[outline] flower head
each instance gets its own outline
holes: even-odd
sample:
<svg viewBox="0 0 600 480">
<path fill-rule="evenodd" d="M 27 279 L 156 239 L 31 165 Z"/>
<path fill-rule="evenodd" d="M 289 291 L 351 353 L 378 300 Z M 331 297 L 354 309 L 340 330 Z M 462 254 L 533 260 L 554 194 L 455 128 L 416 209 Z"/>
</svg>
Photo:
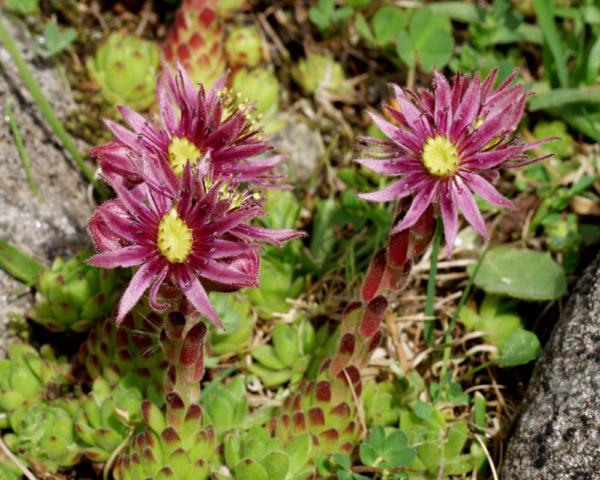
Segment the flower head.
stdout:
<svg viewBox="0 0 600 480">
<path fill-rule="evenodd" d="M 224 78 L 218 81 L 207 92 L 203 86 L 196 88 L 183 68 L 179 66 L 174 76 L 166 67 L 157 83 L 157 98 L 161 121 L 159 127 L 128 107 L 120 106 L 119 110 L 130 129 L 109 120 L 104 121 L 117 139 L 91 151 L 98 159 L 103 177 L 112 185 L 120 185 L 131 188 L 142 182 L 144 162 L 148 158 L 154 166 L 163 170 L 172 184 L 179 183 L 186 162 L 190 163 L 193 171 L 202 163 L 208 164 L 214 181 L 220 178 L 230 182 L 264 185 L 274 180 L 271 171 L 275 164 L 282 160 L 282 156 L 263 156 L 273 148 L 262 138 L 256 122 L 252 120 L 249 107 L 237 103 L 224 87 Z"/>
<path fill-rule="evenodd" d="M 390 139 L 383 141 L 373 138 L 363 139 L 372 158 L 358 159 L 357 162 L 381 174 L 401 178 L 378 192 L 360 194 L 363 199 L 374 201 L 387 201 L 396 200 L 413 195 L 412 205 L 395 226 L 392 233 L 401 231 L 414 225 L 430 205 L 438 204 L 443 220 L 447 247 L 450 252 L 458 230 L 458 210 L 483 237 L 488 237 L 487 228 L 475 201 L 474 193 L 494 205 L 513 209 L 513 204 L 496 190 L 492 183 L 498 176 L 498 168 L 516 168 L 542 159 L 529 159 L 525 153 L 544 142 L 524 143 L 514 133 L 523 115 L 528 94 L 521 85 L 511 86 L 517 72 L 507 78 L 497 89 L 493 89 L 497 76 L 496 69 L 482 82 L 478 76 L 457 75 L 451 86 L 440 72 L 434 72 L 434 90 L 420 90 L 417 95 L 393 85 L 399 110 L 388 106 L 388 111 L 395 125 L 376 114 L 371 115 L 376 124 Z"/>
<path fill-rule="evenodd" d="M 220 182 L 208 185 L 193 173 L 189 160 L 183 169 L 181 181 L 176 188 L 153 189 L 153 180 L 145 177 L 144 182 L 131 191 L 118 184 L 114 185 L 118 197 L 105 203 L 96 210 L 90 222 L 90 231 L 99 253 L 88 262 L 102 268 L 138 267 L 120 302 L 117 321 L 122 321 L 126 314 L 140 299 L 146 290 L 150 289 L 149 299 L 151 307 L 160 311 L 168 307 L 159 301 L 159 291 L 163 285 L 175 287 L 181 291 L 195 310 L 220 326 L 219 318 L 207 295 L 207 290 L 229 291 L 244 287 L 254 286 L 258 283 L 259 249 L 256 240 L 279 244 L 303 234 L 293 230 L 271 230 L 249 225 L 250 221 L 263 214 L 261 201 L 243 191 L 238 191 Z"/>
</svg>

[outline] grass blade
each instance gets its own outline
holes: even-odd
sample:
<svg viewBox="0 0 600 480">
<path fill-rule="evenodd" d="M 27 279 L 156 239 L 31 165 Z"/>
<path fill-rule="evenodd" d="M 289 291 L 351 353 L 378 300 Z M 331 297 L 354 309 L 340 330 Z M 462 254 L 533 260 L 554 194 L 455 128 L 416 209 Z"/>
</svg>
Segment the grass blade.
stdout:
<svg viewBox="0 0 600 480">
<path fill-rule="evenodd" d="M 572 89 L 567 88 L 563 89 L 555 89 L 548 92 L 538 93 L 531 98 L 528 106 L 530 111 L 536 111 L 562 107 L 570 105 L 579 104 L 596 105 L 600 104 L 600 88 L 596 87 Z"/>
<path fill-rule="evenodd" d="M 39 191 L 36 183 L 33 177 L 29 158 L 25 148 L 22 136 L 13 114 L 11 106 L 7 106 L 5 111 L 10 130 L 11 130 L 18 152 L 24 168 L 26 177 L 32 191 L 37 198 L 40 199 Z"/>
<path fill-rule="evenodd" d="M 34 259 L 17 248 L 0 238 L 0 267 L 13 277 L 29 286 L 34 285 L 37 281 L 39 274 L 46 268 Z"/>
<path fill-rule="evenodd" d="M 551 0 L 534 0 L 534 4 L 538 20 L 546 42 L 553 56 L 560 84 L 564 88 L 569 87 L 569 81 L 566 57 L 563 50 L 560 36 L 554 20 L 554 15 Z"/>
</svg>

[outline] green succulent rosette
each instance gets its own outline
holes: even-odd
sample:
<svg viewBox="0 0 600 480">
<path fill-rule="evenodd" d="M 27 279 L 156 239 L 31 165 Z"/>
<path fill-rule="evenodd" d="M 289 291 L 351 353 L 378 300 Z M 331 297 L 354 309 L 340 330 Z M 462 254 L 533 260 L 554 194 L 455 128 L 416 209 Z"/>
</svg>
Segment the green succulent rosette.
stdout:
<svg viewBox="0 0 600 480">
<path fill-rule="evenodd" d="M 238 26 L 233 28 L 228 32 L 224 47 L 228 63 L 230 67 L 236 67 L 240 66 L 247 67 L 255 67 L 262 61 L 263 57 L 262 53 L 263 43 L 262 37 L 259 30 L 252 24 L 247 26 Z"/>
<path fill-rule="evenodd" d="M 308 463 L 313 446 L 311 436 L 307 433 L 299 435 L 286 445 L 279 438 L 273 438 L 265 428 L 256 426 L 242 433 L 236 432 L 229 433 L 225 438 L 223 445 L 223 454 L 224 462 L 227 468 L 227 473 L 216 473 L 216 479 L 257 480 L 296 480 L 312 478 L 315 468 Z"/>
<path fill-rule="evenodd" d="M 141 302 L 129 312 L 118 328 L 113 318 L 107 317 L 97 323 L 95 328 L 89 332 L 87 339 L 80 347 L 78 359 L 92 379 L 103 377 L 112 386 L 116 386 L 124 377 L 135 378 L 135 385 L 139 386 L 144 397 L 160 405 L 164 402 L 163 385 L 165 377 L 165 373 L 168 363 L 161 348 L 158 344 L 158 330 L 162 324 L 162 319 L 157 313 L 153 312 L 147 304 Z"/>
<path fill-rule="evenodd" d="M 57 359 L 51 347 L 43 346 L 39 352 L 29 345 L 24 343 L 16 342 L 10 346 L 7 359 L 0 359 L 0 428 L 6 428 L 9 423 L 9 413 L 40 401 L 51 394 L 56 395 L 62 387 L 69 383 L 71 366 L 63 358 Z"/>
<path fill-rule="evenodd" d="M 289 299 L 297 298 L 304 291 L 304 279 L 301 277 L 295 277 L 293 266 L 269 255 L 265 254 L 262 258 L 260 268 L 260 286 L 256 288 L 247 290 L 248 297 L 257 309 L 260 317 L 267 320 L 273 318 L 274 314 L 287 312 L 290 308 Z"/>
<path fill-rule="evenodd" d="M 12 432 L 5 435 L 4 440 L 11 451 L 15 452 L 38 470 L 53 473 L 62 468 L 70 467 L 78 463 L 82 452 L 77 442 L 73 418 L 67 408 L 59 402 L 48 403 L 41 401 L 13 411 L 10 417 L 10 425 Z"/>
<path fill-rule="evenodd" d="M 93 327 L 100 317 L 111 314 L 121 292 L 122 288 L 122 282 L 115 270 L 100 269 L 87 265 L 86 261 L 90 253 L 81 253 L 68 260 L 61 257 L 55 259 L 51 268 L 43 272 L 40 276 L 37 287 L 38 293 L 35 306 L 30 312 L 30 317 L 37 323 L 54 332 L 70 331 L 79 332 L 87 331 Z"/>
<path fill-rule="evenodd" d="M 68 408 L 75 421 L 75 429 L 82 453 L 93 462 L 106 462 L 134 430 L 141 421 L 141 404 L 143 399 L 140 386 L 136 384 L 137 379 L 132 375 L 123 379 L 120 383 L 113 387 L 103 378 L 99 377 L 94 381 L 91 393 L 87 396 L 68 402 Z"/>
<path fill-rule="evenodd" d="M 148 400 L 142 401 L 143 431 L 133 436 L 117 459 L 113 473 L 115 480 L 143 480 L 152 479 L 207 480 L 218 461 L 215 433 L 212 427 L 205 427 L 201 406 L 193 404 L 187 407 L 176 393 L 169 393 L 167 397 L 165 412 Z"/>
<path fill-rule="evenodd" d="M 266 133 L 272 133 L 278 131 L 285 125 L 285 121 L 278 117 L 279 107 L 280 84 L 272 66 L 266 67 L 258 67 L 251 69 L 242 68 L 236 72 L 232 78 L 232 90 L 241 96 L 245 102 L 255 106 L 259 121 L 264 128 Z"/>
<path fill-rule="evenodd" d="M 251 305 L 247 299 L 242 296 L 229 293 L 225 293 L 211 292 L 209 296 L 213 305 L 217 311 L 224 325 L 224 330 L 213 327 L 210 332 L 210 339 L 208 345 L 212 354 L 219 356 L 231 354 L 240 354 L 249 347 L 252 339 L 254 327 L 256 322 L 256 315 L 251 309 Z"/>
<path fill-rule="evenodd" d="M 320 88 L 338 96 L 342 96 L 352 94 L 352 88 L 345 75 L 342 65 L 326 55 L 312 53 L 292 67 L 292 77 L 305 93 L 312 95 Z"/>
<path fill-rule="evenodd" d="M 252 349 L 251 356 L 253 360 L 248 366 L 248 370 L 259 378 L 266 387 L 275 387 L 289 382 L 293 384 L 297 383 L 302 379 L 310 364 L 312 354 L 315 350 L 316 344 L 316 332 L 310 321 L 303 319 L 293 324 L 278 323 L 273 330 L 271 342 L 260 345 Z"/>
<path fill-rule="evenodd" d="M 88 59 L 86 64 L 91 78 L 99 85 L 102 96 L 109 103 L 115 105 L 126 105 L 135 110 L 143 110 L 151 106 L 155 99 L 155 88 L 160 59 L 160 50 L 155 43 L 136 36 L 113 32 L 98 49 L 94 57 Z"/>
</svg>

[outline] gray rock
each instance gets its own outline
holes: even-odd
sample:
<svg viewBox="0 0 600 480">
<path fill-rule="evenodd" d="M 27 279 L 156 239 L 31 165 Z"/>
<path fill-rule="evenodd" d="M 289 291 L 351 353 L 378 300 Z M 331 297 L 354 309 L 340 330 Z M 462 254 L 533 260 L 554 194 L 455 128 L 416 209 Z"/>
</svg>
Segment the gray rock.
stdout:
<svg viewBox="0 0 600 480">
<path fill-rule="evenodd" d="M 536 365 L 514 434 L 510 441 L 501 476 L 502 480 L 600 480 L 600 255 L 579 280 L 542 356 Z"/>
<path fill-rule="evenodd" d="M 287 176 L 290 182 L 295 183 L 305 184 L 318 172 L 325 150 L 322 139 L 318 131 L 312 130 L 307 124 L 303 122 L 300 116 L 290 115 L 286 118 L 285 127 L 273 137 L 273 143 L 276 148 L 276 152 L 285 155 L 288 161 L 283 164 L 281 173 Z"/>
<path fill-rule="evenodd" d="M 46 124 L 21 81 L 7 51 L 0 47 L 0 100 L 2 125 L 0 131 L 0 236 L 45 264 L 49 264 L 55 256 L 72 253 L 86 247 L 89 241 L 85 231 L 86 224 L 92 210 L 87 197 L 87 185 L 82 179 L 78 170 L 64 152 Z M 64 117 L 75 106 L 68 87 L 56 68 L 49 64 L 40 63 L 33 51 L 33 40 L 22 29 L 9 24 L 4 16 L 2 20 L 10 31 L 47 97 L 59 116 Z M 0 270 L 0 348 L 6 339 L 4 328 L 10 312 L 23 312 L 31 302 L 31 295 L 22 285 Z M 32 167 L 33 175 L 39 187 L 40 199 L 34 196 L 26 180 L 25 173 L 12 136 L 5 118 L 4 105 L 11 105 L 22 134 Z"/>
</svg>

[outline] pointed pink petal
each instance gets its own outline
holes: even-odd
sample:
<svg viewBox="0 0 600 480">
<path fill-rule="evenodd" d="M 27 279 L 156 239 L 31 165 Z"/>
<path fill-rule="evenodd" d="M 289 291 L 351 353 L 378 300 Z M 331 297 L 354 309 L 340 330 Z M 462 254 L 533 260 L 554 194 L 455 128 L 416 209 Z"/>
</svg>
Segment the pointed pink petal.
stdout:
<svg viewBox="0 0 600 480">
<path fill-rule="evenodd" d="M 427 178 L 423 175 L 417 174 L 410 174 L 400 180 L 378 191 L 367 193 L 359 193 L 359 198 L 369 201 L 381 202 L 397 200 L 410 195 L 416 190 L 417 185 L 419 185 Z"/>
<path fill-rule="evenodd" d="M 489 233 L 485 224 L 485 222 L 478 208 L 473 196 L 465 184 L 458 177 L 456 183 L 452 185 L 453 190 L 456 196 L 457 201 L 462 213 L 467 220 L 486 240 L 489 239 Z"/>
<path fill-rule="evenodd" d="M 305 237 L 307 236 L 306 232 L 290 229 L 269 229 L 250 225 L 242 224 L 235 227 L 235 232 L 246 237 L 251 240 L 256 240 L 278 245 L 279 246 L 288 241 L 298 238 Z"/>
<path fill-rule="evenodd" d="M 474 123 L 481 106 L 481 82 L 478 74 L 473 78 L 472 78 L 462 99 L 462 102 L 453 116 L 450 134 L 451 139 L 455 141 L 463 134 L 466 128 Z"/>
<path fill-rule="evenodd" d="M 156 261 L 151 261 L 142 265 L 133 276 L 121 299 L 119 306 L 117 318 L 117 324 L 121 323 L 125 316 L 138 302 L 144 293 L 152 283 L 156 275 L 158 275 L 160 271 L 160 263 Z"/>
<path fill-rule="evenodd" d="M 149 296 L 149 303 L 152 309 L 161 312 L 165 311 L 169 305 L 168 303 L 160 303 L 158 300 L 158 293 L 161 286 L 165 280 L 169 272 L 169 265 L 166 264 L 162 269 L 154 281 L 150 289 Z"/>
<path fill-rule="evenodd" d="M 356 159 L 355 162 L 377 173 L 390 176 L 412 173 L 417 173 L 423 170 L 422 163 L 411 156 L 400 156 L 400 157 L 388 159 L 364 158 Z"/>
<path fill-rule="evenodd" d="M 138 137 L 136 133 L 130 131 L 124 127 L 117 123 L 111 120 L 107 119 L 103 119 L 104 123 L 119 140 L 134 150 L 139 147 Z"/>
<path fill-rule="evenodd" d="M 140 246 L 136 245 L 122 248 L 118 250 L 102 253 L 89 258 L 88 264 L 103 268 L 130 267 L 139 265 L 143 263 L 151 251 L 148 247 Z"/>
<path fill-rule="evenodd" d="M 444 182 L 440 187 L 439 200 L 440 208 L 443 220 L 445 238 L 448 255 L 451 256 L 458 229 L 458 218 L 456 200 L 448 182 Z"/>
<path fill-rule="evenodd" d="M 516 209 L 515 205 L 509 200 L 503 196 L 485 179 L 482 176 L 465 172 L 461 175 L 470 189 L 488 202 L 494 205 L 513 210 Z"/>
<path fill-rule="evenodd" d="M 437 70 L 434 70 L 435 88 L 435 107 L 434 118 L 437 129 L 441 132 L 446 135 L 448 134 L 448 128 L 452 119 L 451 118 L 452 111 L 451 110 L 451 89 L 445 77 Z"/>
<path fill-rule="evenodd" d="M 430 180 L 423 188 L 419 189 L 417 194 L 415 196 L 409 209 L 402 220 L 392 229 L 392 234 L 410 227 L 416 223 L 420 219 L 422 215 L 432 202 L 434 197 L 438 190 L 438 181 L 434 180 Z"/>
<path fill-rule="evenodd" d="M 188 300 L 197 312 L 209 319 L 211 322 L 221 328 L 224 328 L 222 323 L 207 294 L 204 288 L 198 278 L 185 271 L 178 270 L 176 277 L 177 277 L 177 283 L 184 293 Z"/>
<path fill-rule="evenodd" d="M 234 269 L 226 263 L 222 263 L 217 261 L 209 261 L 209 263 L 202 265 L 202 269 L 199 273 L 204 278 L 218 283 L 224 285 L 240 288 L 255 286 L 258 280 L 256 277 L 249 276 L 245 272 Z"/>
<path fill-rule="evenodd" d="M 139 133 L 143 131 L 150 123 L 140 114 L 136 112 L 130 108 L 119 104 L 116 108 L 122 116 L 125 121 L 129 124 L 133 131 Z"/>
<path fill-rule="evenodd" d="M 392 124 L 379 115 L 373 112 L 368 112 L 369 115 L 380 130 L 388 137 L 398 145 L 403 148 L 410 151 L 415 149 L 415 141 L 410 139 L 410 134 L 409 136 L 398 127 Z"/>
<path fill-rule="evenodd" d="M 162 122 L 166 130 L 171 134 L 175 131 L 178 125 L 178 115 L 172 100 L 169 95 L 166 84 L 165 85 L 166 80 L 162 76 L 157 79 L 156 90 L 157 100 Z M 168 69 L 163 68 L 163 75 L 167 75 Z"/>
</svg>

